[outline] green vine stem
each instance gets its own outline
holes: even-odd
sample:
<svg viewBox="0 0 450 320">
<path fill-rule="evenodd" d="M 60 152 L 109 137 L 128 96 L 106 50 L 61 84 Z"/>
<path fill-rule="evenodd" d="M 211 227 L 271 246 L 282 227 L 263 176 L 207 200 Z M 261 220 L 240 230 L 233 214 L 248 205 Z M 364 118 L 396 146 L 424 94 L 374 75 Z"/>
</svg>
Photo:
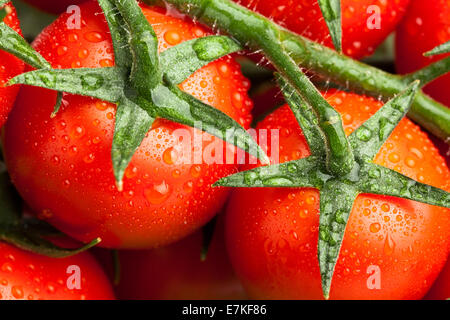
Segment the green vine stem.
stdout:
<svg viewBox="0 0 450 320">
<path fill-rule="evenodd" d="M 328 48 L 289 31 L 269 20 L 229 0 L 164 0 L 180 11 L 207 25 L 230 35 L 251 50 L 263 50 L 270 60 L 275 58 L 266 52 L 282 47 L 284 51 L 292 60 L 303 68 L 310 70 L 328 80 L 356 92 L 363 93 L 386 101 L 406 89 L 408 84 L 404 79 L 410 77 L 410 75 L 403 76 L 391 74 L 345 56 Z M 445 140 L 450 137 L 450 109 L 427 96 L 420 90 L 414 100 L 409 114 L 410 118 L 435 135 Z M 163 4 L 162 0 L 143 0 L 148 4 Z M 286 64 L 286 55 L 279 57 Z M 279 71 L 286 77 L 282 66 Z M 264 37 L 270 33 L 274 34 L 273 37 Z M 280 65 L 275 64 L 279 69 Z"/>
</svg>

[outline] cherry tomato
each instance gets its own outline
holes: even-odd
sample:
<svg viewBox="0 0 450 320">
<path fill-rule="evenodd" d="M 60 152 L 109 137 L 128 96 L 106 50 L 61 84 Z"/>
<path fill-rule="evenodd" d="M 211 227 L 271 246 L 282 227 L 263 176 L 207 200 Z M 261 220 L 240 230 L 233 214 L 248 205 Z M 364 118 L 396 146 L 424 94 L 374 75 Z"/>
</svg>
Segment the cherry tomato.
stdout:
<svg viewBox="0 0 450 320">
<path fill-rule="evenodd" d="M 0 242 L 0 300 L 107 300 L 114 299 L 113 290 L 105 273 L 95 259 L 90 254 L 85 252 L 69 258 L 59 259 L 46 257 L 22 250 L 5 243 Z"/>
<path fill-rule="evenodd" d="M 413 0 L 405 16 L 397 30 L 396 37 L 396 64 L 398 72 L 403 74 L 415 71 L 443 58 L 449 56 L 449 54 L 444 54 L 427 57 L 423 56 L 424 53 L 450 40 L 450 3 L 446 0 Z M 446 74 L 433 81 L 425 87 L 425 92 L 444 104 L 450 107 L 450 94 L 448 91 L 450 84 L 450 74 Z"/>
<path fill-rule="evenodd" d="M 196 164 L 184 164 L 177 161 L 180 155 L 192 154 L 197 146 L 206 155 L 213 154 L 214 146 L 222 141 L 205 134 L 203 138 L 203 145 L 180 138 L 174 130 L 181 129 L 192 137 L 196 134 L 202 137 L 200 131 L 162 119 L 157 119 L 133 159 L 125 174 L 123 193 L 116 190 L 111 161 L 111 148 L 116 107 L 112 104 L 81 96 L 65 95 L 62 108 L 54 120 L 50 116 L 56 97 L 56 92 L 34 87 L 24 87 L 19 95 L 16 106 L 6 127 L 4 140 L 5 158 L 13 181 L 25 200 L 35 212 L 59 229 L 77 239 L 86 242 L 98 237 L 103 239 L 102 246 L 117 248 L 149 248 L 163 245 L 179 240 L 198 229 L 213 217 L 223 205 L 230 191 L 225 188 L 211 188 L 212 184 L 220 178 L 235 172 L 235 164 L 210 164 L 206 161 Z M 34 46 L 55 68 L 105 67 L 114 65 L 112 45 L 106 22 L 97 3 L 90 1 L 80 6 L 84 22 L 80 30 L 68 30 L 66 24 L 67 15 L 63 14 L 35 40 Z M 231 57 L 225 57 L 202 68 L 180 85 L 182 89 L 209 104 L 223 111 L 246 127 L 250 124 L 252 103 L 246 94 L 250 84 L 242 75 L 238 64 Z M 169 16 L 164 10 L 142 5 L 143 12 L 158 34 L 160 51 L 187 40 L 207 35 L 207 31 L 192 22 Z"/>
<path fill-rule="evenodd" d="M 424 296 L 445 263 L 450 247 L 450 210 L 399 198 L 369 194 L 360 194 L 356 200 L 350 216 L 331 287 L 330 299 L 416 299 Z M 233 266 L 251 298 L 266 299 L 319 299 L 323 298 L 317 252 L 319 217 L 319 193 L 317 189 L 299 188 L 243 188 L 234 190 L 227 212 L 226 231 L 227 246 Z M 408 119 L 403 119 L 376 156 L 375 163 L 393 169 L 419 181 L 450 190 L 450 173 L 438 151 L 423 132 Z M 300 128 L 289 108 L 285 105 L 270 115 L 258 125 L 258 129 L 280 129 L 280 163 L 309 156 L 310 152 Z M 381 107 L 381 103 L 369 97 L 331 90 L 324 97 L 341 113 L 346 133 L 350 134 Z M 277 159 L 271 158 L 275 164 Z"/>
<path fill-rule="evenodd" d="M 120 251 L 120 257 L 121 275 L 120 284 L 117 289 L 117 294 L 120 299 L 170 300 L 213 300 L 246 299 L 242 286 L 234 274 L 226 252 L 223 231 L 223 222 L 217 226 L 205 261 L 201 261 L 201 253 L 203 237 L 202 232 L 198 232 L 176 243 L 166 247 L 152 250 L 140 251 Z"/>
</svg>

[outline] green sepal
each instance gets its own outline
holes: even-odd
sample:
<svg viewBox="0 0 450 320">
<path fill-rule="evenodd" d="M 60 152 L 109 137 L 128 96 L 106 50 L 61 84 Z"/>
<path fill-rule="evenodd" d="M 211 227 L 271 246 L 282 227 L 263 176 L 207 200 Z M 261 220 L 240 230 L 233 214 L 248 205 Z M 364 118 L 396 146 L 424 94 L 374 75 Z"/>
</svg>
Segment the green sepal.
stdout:
<svg viewBox="0 0 450 320">
<path fill-rule="evenodd" d="M 64 69 L 42 69 L 29 72 L 19 75 L 10 80 L 8 84 L 23 84 L 40 87 L 80 95 L 92 97 L 111 102 L 116 103 L 122 98 L 125 82 L 124 76 L 122 70 L 116 67 L 108 67 L 106 68 L 86 68 Z"/>
<path fill-rule="evenodd" d="M 60 234 L 50 226 L 42 221 L 37 223 L 32 220 L 27 220 L 22 218 L 22 212 L 23 208 L 22 201 L 17 192 L 13 186 L 7 173 L 4 169 L 4 164 L 0 163 L 2 167 L 0 174 L 0 240 L 27 251 L 51 257 L 60 258 L 71 256 L 86 250 L 96 245 L 101 241 L 99 238 L 94 240 L 90 243 L 75 249 L 68 249 L 57 246 L 45 238 L 45 236 Z"/>
<path fill-rule="evenodd" d="M 420 81 L 415 81 L 404 91 L 386 103 L 377 112 L 358 128 L 349 136 L 349 140 L 354 152 L 356 159 L 360 161 L 372 160 L 398 124 L 406 115 L 410 108 L 410 107 L 419 88 Z"/>
<path fill-rule="evenodd" d="M 11 0 L 0 0 L 0 7 L 4 6 L 4 5 L 10 1 Z"/>
<path fill-rule="evenodd" d="M 51 68 L 51 65 L 37 52 L 28 44 L 26 40 L 21 37 L 18 33 L 4 23 L 2 21 L 0 24 L 0 49 L 7 52 L 12 54 L 31 66 L 38 69 L 45 68 Z"/>
<path fill-rule="evenodd" d="M 54 107 L 54 111 L 52 112 L 51 117 L 52 118 L 56 117 L 56 116 L 59 111 L 62 104 L 63 96 L 63 92 L 59 91 L 58 90 L 57 95 L 56 102 Z"/>
<path fill-rule="evenodd" d="M 161 53 L 160 57 L 161 67 L 164 72 L 164 79 L 173 85 L 182 83 L 185 80 L 193 73 L 209 63 L 229 54 L 242 50 L 242 48 L 233 40 L 228 37 L 222 36 L 209 36 L 184 42 Z"/>
<path fill-rule="evenodd" d="M 55 245 L 50 241 L 46 240 L 46 239 L 29 232 L 26 228 L 22 228 L 20 227 L 12 227 L 5 230 L 0 230 L 0 240 L 15 246 L 23 250 L 54 258 L 66 258 L 83 252 L 95 246 L 101 242 L 100 238 L 95 239 L 89 243 L 81 247 L 74 249 L 63 248 Z"/>
<path fill-rule="evenodd" d="M 148 112 L 127 98 L 123 98 L 118 104 L 115 119 L 115 127 L 111 153 L 115 177 L 119 191 L 123 191 L 123 179 L 124 173 L 130 162 L 134 154 L 142 142 L 154 122 L 154 118 L 149 115 Z"/>
<path fill-rule="evenodd" d="M 326 156 L 325 142 L 323 136 L 323 134 L 320 129 L 317 118 L 313 110 L 306 102 L 286 80 L 277 73 L 275 74 L 278 84 L 281 89 L 285 99 L 296 118 L 308 143 L 309 148 L 312 155 L 321 156 Z"/>
<path fill-rule="evenodd" d="M 121 68 L 127 69 L 131 67 L 130 50 L 128 42 L 128 34 L 123 27 L 125 23 L 117 8 L 113 2 L 113 0 L 97 0 L 102 10 L 107 21 L 113 44 L 115 65 Z"/>
<path fill-rule="evenodd" d="M 208 253 L 216 230 L 217 224 L 218 216 L 216 216 L 202 228 L 202 246 L 200 256 L 201 261 L 205 261 L 207 258 Z"/>
<path fill-rule="evenodd" d="M 358 188 L 360 192 L 365 193 L 384 195 L 398 197 L 437 206 L 448 208 L 450 208 L 450 193 L 435 187 L 418 182 L 395 171 L 379 165 L 371 163 L 364 163 L 360 169 L 360 180 L 358 183 Z"/>
<path fill-rule="evenodd" d="M 327 25 L 336 51 L 341 52 L 342 50 L 342 38 L 341 5 L 340 0 L 318 0 L 318 2 Z"/>
<path fill-rule="evenodd" d="M 158 43 L 158 39 L 152 27 L 144 15 L 136 0 L 113 0 L 113 1 L 121 14 L 126 25 L 129 31 L 129 47 L 133 55 L 130 79 L 134 87 L 142 97 L 150 98 L 150 91 L 161 83 L 162 79 L 162 73 L 159 60 Z"/>
<path fill-rule="evenodd" d="M 431 56 L 440 54 L 449 53 L 450 51 L 450 41 L 448 41 L 442 44 L 423 54 L 425 56 Z"/>
<path fill-rule="evenodd" d="M 213 186 L 234 187 L 294 187 L 305 187 L 322 188 L 326 181 L 331 177 L 319 170 L 321 160 L 316 157 L 312 156 L 310 157 L 274 165 L 258 167 L 247 171 L 243 171 L 227 177 L 223 178 L 216 182 Z"/>
<path fill-rule="evenodd" d="M 221 111 L 211 106 L 204 103 L 181 90 L 176 86 L 165 86 L 161 85 L 152 90 L 152 101 L 156 107 L 156 112 L 160 117 L 193 127 L 199 129 L 219 138 L 245 151 L 265 163 L 270 163 L 269 159 L 261 147 L 257 144 L 249 133 L 233 119 Z"/>
<path fill-rule="evenodd" d="M 336 263 L 338 259 L 348 219 L 358 192 L 353 186 L 335 180 L 328 182 L 320 192 L 320 218 L 319 229 L 318 252 L 318 256 L 322 282 L 322 288 L 325 299 L 329 298 L 331 284 Z"/>
</svg>

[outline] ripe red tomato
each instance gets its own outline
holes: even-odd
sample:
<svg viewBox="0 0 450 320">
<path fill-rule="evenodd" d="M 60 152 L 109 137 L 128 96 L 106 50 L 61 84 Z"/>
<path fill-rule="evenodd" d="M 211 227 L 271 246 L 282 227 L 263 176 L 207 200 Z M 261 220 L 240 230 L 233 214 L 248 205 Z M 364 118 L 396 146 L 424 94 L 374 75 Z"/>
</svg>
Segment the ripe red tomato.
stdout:
<svg viewBox="0 0 450 320">
<path fill-rule="evenodd" d="M 331 288 L 330 299 L 406 299 L 423 298 L 444 264 L 450 249 L 450 210 L 392 197 L 363 194 L 356 199 L 347 227 Z M 226 235 L 228 249 L 233 266 L 251 298 L 274 299 L 322 299 L 322 293 L 317 251 L 319 219 L 319 193 L 317 189 L 299 188 L 246 188 L 234 190 L 227 212 Z M 414 179 L 446 190 L 450 190 L 450 173 L 443 160 L 424 132 L 408 119 L 403 119 L 376 157 L 375 162 L 404 174 Z M 309 150 L 298 124 L 289 108 L 284 106 L 273 113 L 258 125 L 259 129 L 280 129 L 280 163 L 309 156 Z M 324 96 L 342 115 L 346 133 L 350 134 L 381 107 L 381 103 L 367 97 L 331 90 Z M 369 289 L 378 279 L 380 279 L 381 289 Z"/>
<path fill-rule="evenodd" d="M 50 13 L 57 14 L 61 13 L 67 10 L 68 7 L 72 5 L 78 5 L 86 1 L 87 0 L 60 0 L 56 1 L 52 0 L 23 0 L 26 2 L 37 8 Z"/>
<path fill-rule="evenodd" d="M 384 1 L 386 0 L 362 0 L 358 1 L 346 0 L 341 0 L 342 22 L 342 44 L 343 52 L 347 55 L 355 58 L 359 58 L 372 54 L 376 48 L 393 30 L 402 17 L 410 0 Z M 302 35 L 310 39 L 324 44 L 330 47 L 333 47 L 328 28 L 323 18 L 322 13 L 317 1 L 259 0 L 234 0 L 237 2 L 272 19 L 292 31 Z"/>
<path fill-rule="evenodd" d="M 179 164 L 177 158 L 179 154 L 192 154 L 193 145 L 188 141 L 181 142 L 173 130 L 182 129 L 193 137 L 195 130 L 166 120 L 157 119 L 134 157 L 125 175 L 123 192 L 118 192 L 115 186 L 111 160 L 111 148 L 116 106 L 86 97 L 66 95 L 62 109 L 54 119 L 49 119 L 57 93 L 33 87 L 24 87 L 19 95 L 16 106 L 7 125 L 4 139 L 5 157 L 12 179 L 22 196 L 34 211 L 61 230 L 81 241 L 89 241 L 97 237 L 103 238 L 102 246 L 118 248 L 149 248 L 167 244 L 180 239 L 195 231 L 213 217 L 223 205 L 229 193 L 227 188 L 211 189 L 211 184 L 220 178 L 235 172 L 235 165 L 209 164 L 204 161 L 200 164 Z M 106 23 L 100 14 L 101 10 L 96 2 L 91 1 L 80 6 L 84 23 L 80 30 L 67 30 L 65 13 L 39 35 L 33 46 L 56 68 L 85 67 L 105 67 L 114 65 L 112 46 Z M 247 95 L 249 83 L 242 75 L 238 64 L 231 57 L 225 57 L 199 70 L 181 85 L 182 89 L 226 113 L 247 127 L 251 121 L 250 111 L 253 106 Z M 184 41 L 206 35 L 206 31 L 191 22 L 168 16 L 163 9 L 153 8 L 143 5 L 143 11 L 159 37 L 160 51 Z M 220 140 L 205 134 L 203 144 L 204 155 L 209 155 L 208 150 Z M 202 145 L 194 144 L 200 149 Z"/>
<path fill-rule="evenodd" d="M 152 250 L 140 251 L 120 251 L 121 276 L 120 283 L 116 291 L 119 299 L 160 300 L 214 300 L 245 299 L 246 297 L 242 286 L 234 274 L 226 252 L 224 239 L 223 224 L 218 224 L 206 260 L 201 262 L 200 256 L 202 245 L 202 232 L 198 232 L 178 242 L 167 247 Z"/>
<path fill-rule="evenodd" d="M 114 298 L 113 290 L 106 275 L 98 263 L 89 253 L 85 252 L 72 257 L 61 259 L 50 258 L 24 251 L 10 245 L 0 242 L 0 300 L 109 300 Z M 77 281 L 74 277 L 78 275 L 81 277 L 79 282 L 80 288 L 72 287 L 77 285 Z"/>
<path fill-rule="evenodd" d="M 450 299 L 450 260 L 448 260 L 442 271 L 425 297 L 426 300 L 446 300 Z"/>
<path fill-rule="evenodd" d="M 11 110 L 18 91 L 20 87 L 17 85 L 15 86 L 3 87 L 13 77 L 23 72 L 24 68 L 24 63 L 7 52 L 0 51 L 0 128 L 5 123 L 9 113 Z M 19 22 L 16 11 L 12 4 L 8 3 L 5 7 L 8 13 L 3 22 L 17 32 L 21 34 Z"/>
<path fill-rule="evenodd" d="M 397 30 L 396 37 L 396 64 L 398 72 L 403 73 L 407 73 L 412 72 L 428 65 L 449 55 L 450 54 L 439 55 L 425 58 L 422 54 L 450 40 L 450 3 L 446 0 L 413 0 L 408 10 Z M 432 82 L 425 87 L 425 91 L 437 100 L 450 107 L 450 95 L 448 91 L 450 84 L 450 74 L 446 74 Z"/>
</svg>

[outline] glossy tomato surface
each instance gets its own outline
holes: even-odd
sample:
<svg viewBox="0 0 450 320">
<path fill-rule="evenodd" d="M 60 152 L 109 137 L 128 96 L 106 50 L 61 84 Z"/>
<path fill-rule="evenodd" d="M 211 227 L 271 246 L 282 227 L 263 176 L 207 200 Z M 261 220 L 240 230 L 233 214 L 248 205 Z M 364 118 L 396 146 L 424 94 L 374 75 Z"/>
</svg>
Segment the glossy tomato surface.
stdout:
<svg viewBox="0 0 450 320">
<path fill-rule="evenodd" d="M 107 300 L 114 299 L 113 291 L 108 279 L 103 270 L 94 258 L 88 253 L 82 253 L 72 257 L 61 259 L 50 258 L 24 251 L 5 243 L 0 242 L 0 300 Z M 79 276 L 79 280 L 75 279 L 74 276 Z"/>
<path fill-rule="evenodd" d="M 449 55 L 450 54 L 443 54 L 425 58 L 422 54 L 450 40 L 450 2 L 446 0 L 413 0 L 402 22 L 397 29 L 396 38 L 396 62 L 398 73 L 407 73 L 415 71 L 424 67 Z M 425 92 L 444 104 L 450 107 L 450 74 L 447 74 L 435 80 L 425 87 Z"/>
<path fill-rule="evenodd" d="M 120 257 L 121 275 L 120 284 L 117 289 L 117 295 L 120 299 L 159 300 L 233 300 L 246 298 L 243 288 L 233 271 L 226 252 L 224 239 L 223 224 L 219 224 L 216 230 L 205 261 L 201 261 L 201 253 L 203 238 L 202 232 L 198 232 L 176 243 L 166 247 L 152 250 L 130 251 L 120 251 Z"/>
<path fill-rule="evenodd" d="M 356 200 L 350 216 L 331 287 L 330 299 L 416 299 L 424 296 L 443 266 L 450 248 L 450 210 L 394 197 L 360 194 Z M 227 212 L 226 235 L 228 249 L 233 266 L 251 298 L 264 299 L 322 299 L 322 293 L 317 251 L 319 219 L 319 193 L 316 189 L 300 188 L 244 188 L 234 190 Z M 376 163 L 400 172 L 416 180 L 449 190 L 450 186 L 450 173 L 443 159 L 423 131 L 407 119 L 403 119 L 375 158 Z M 270 115 L 258 125 L 258 129 L 280 129 L 280 163 L 309 156 L 309 149 L 299 126 L 289 108 L 285 105 Z M 324 96 L 341 113 L 346 133 L 350 134 L 381 107 L 381 103 L 370 98 L 332 90 Z"/>
<path fill-rule="evenodd" d="M 15 86 L 3 87 L 13 77 L 23 72 L 24 68 L 24 63 L 10 54 L 0 50 L 0 127 L 2 127 L 6 121 L 8 115 L 12 108 L 20 86 Z M 5 8 L 7 15 L 3 20 L 5 24 L 21 34 L 20 26 L 16 11 L 12 4 L 8 3 Z"/>
<path fill-rule="evenodd" d="M 223 188 L 210 188 L 213 182 L 236 171 L 235 164 L 224 165 L 208 162 L 207 155 L 214 154 L 215 146 L 222 141 L 205 134 L 202 141 L 201 132 L 163 119 L 157 119 L 138 150 L 125 174 L 123 192 L 117 191 L 112 170 L 111 149 L 116 109 L 114 105 L 86 97 L 65 94 L 62 109 L 53 120 L 50 116 L 57 94 L 49 90 L 32 87 L 23 87 L 12 115 L 6 127 L 4 141 L 6 162 L 13 181 L 25 200 L 38 215 L 66 233 L 81 241 L 88 241 L 101 236 L 103 246 L 117 248 L 148 248 L 164 245 L 180 239 L 195 231 L 213 217 L 223 205 L 230 190 Z M 96 1 L 90 1 L 81 6 L 83 24 L 81 30 L 67 30 L 66 21 L 67 15 L 63 14 L 36 39 L 33 46 L 57 68 L 106 67 L 114 65 L 113 49 L 106 22 Z M 205 66 L 180 85 L 182 89 L 228 114 L 247 128 L 251 120 L 252 103 L 247 96 L 249 82 L 242 76 L 239 65 L 229 56 Z M 163 9 L 152 8 L 143 5 L 143 12 L 157 33 L 161 51 L 187 40 L 207 35 L 207 31 L 191 22 L 168 16 Z M 199 163 L 178 160 L 192 153 L 201 151 L 205 158 Z M 175 130 L 186 132 L 188 137 L 176 135 Z M 192 143 L 194 135 L 200 136 L 200 143 Z"/>
<path fill-rule="evenodd" d="M 343 53 L 354 58 L 360 58 L 371 54 L 382 41 L 390 34 L 401 19 L 409 3 L 409 0 L 388 1 L 384 0 L 341 0 L 342 22 L 342 43 Z M 333 48 L 330 34 L 317 1 L 303 0 L 234 0 L 237 2 L 272 19 L 283 26 L 292 31 L 313 40 Z"/>
</svg>

